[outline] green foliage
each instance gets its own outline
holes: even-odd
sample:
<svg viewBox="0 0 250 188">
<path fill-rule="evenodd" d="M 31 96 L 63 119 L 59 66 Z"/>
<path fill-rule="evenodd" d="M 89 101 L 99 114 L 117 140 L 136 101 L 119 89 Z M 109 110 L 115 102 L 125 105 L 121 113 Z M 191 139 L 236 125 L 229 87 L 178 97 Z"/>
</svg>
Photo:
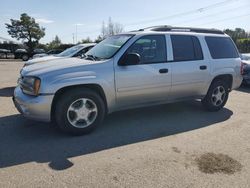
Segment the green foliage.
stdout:
<svg viewBox="0 0 250 188">
<path fill-rule="evenodd" d="M 58 49 L 62 43 L 61 42 L 61 41 L 57 35 L 56 35 L 54 39 L 54 40 L 51 41 L 48 45 L 48 49 Z"/>
<path fill-rule="evenodd" d="M 100 35 L 95 39 L 95 43 L 98 43 L 102 41 L 103 40 L 105 39 Z"/>
<path fill-rule="evenodd" d="M 227 29 L 223 31 L 230 36 L 236 44 L 238 49 L 240 53 L 250 53 L 250 33 L 245 31 L 245 30 L 241 28 L 237 28 L 234 30 Z"/>
<path fill-rule="evenodd" d="M 38 43 L 36 46 L 36 48 L 41 49 L 45 49 L 43 50 L 48 51 L 49 50 L 47 45 L 45 44 Z"/>
<path fill-rule="evenodd" d="M 20 20 L 17 20 L 11 19 L 11 24 L 5 23 L 7 24 L 5 24 L 9 34 L 12 38 L 16 38 L 18 40 L 24 40 L 29 49 L 29 51 L 32 51 L 38 43 L 41 38 L 45 36 L 45 28 L 39 26 L 39 24 L 35 22 L 35 19 L 29 16 L 25 13 L 24 13 L 20 15 Z"/>
<path fill-rule="evenodd" d="M 250 38 L 247 38 L 243 39 L 238 39 L 236 42 L 236 44 L 238 48 L 241 53 L 250 53 Z"/>
<path fill-rule="evenodd" d="M 247 33 L 244 29 L 240 28 L 236 28 L 237 29 L 233 30 L 227 29 L 223 31 L 230 36 L 234 41 L 235 43 L 238 39 L 242 39 L 250 37 L 249 33 Z"/>
<path fill-rule="evenodd" d="M 82 43 L 92 43 L 93 42 L 88 36 L 86 39 L 82 39 L 81 42 Z"/>
</svg>

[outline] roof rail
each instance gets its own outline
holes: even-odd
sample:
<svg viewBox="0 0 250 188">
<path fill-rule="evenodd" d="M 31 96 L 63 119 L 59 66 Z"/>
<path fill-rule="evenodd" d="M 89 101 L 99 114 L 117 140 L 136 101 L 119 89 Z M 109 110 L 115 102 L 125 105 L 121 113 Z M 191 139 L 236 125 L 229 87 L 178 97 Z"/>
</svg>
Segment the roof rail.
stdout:
<svg viewBox="0 0 250 188">
<path fill-rule="evenodd" d="M 220 30 L 214 29 L 195 28 L 189 27 L 175 27 L 169 26 L 165 25 L 167 26 L 156 26 L 143 29 L 138 30 L 141 31 L 149 30 L 151 31 L 166 32 L 190 32 L 203 33 L 220 34 L 224 34 L 224 32 Z"/>
</svg>

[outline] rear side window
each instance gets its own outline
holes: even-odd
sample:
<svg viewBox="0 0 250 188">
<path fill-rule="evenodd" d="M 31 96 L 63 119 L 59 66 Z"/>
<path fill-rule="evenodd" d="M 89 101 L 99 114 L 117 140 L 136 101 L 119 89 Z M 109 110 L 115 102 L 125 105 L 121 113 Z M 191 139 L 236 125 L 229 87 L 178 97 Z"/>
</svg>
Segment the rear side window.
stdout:
<svg viewBox="0 0 250 188">
<path fill-rule="evenodd" d="M 174 61 L 188 61 L 201 60 L 203 59 L 203 55 L 200 43 L 197 37 L 185 35 L 171 35 L 171 38 L 173 50 Z"/>
<path fill-rule="evenodd" d="M 239 55 L 236 48 L 233 43 L 231 39 L 227 37 L 205 37 L 205 39 L 207 43 L 210 53 L 213 59 L 233 58 L 238 58 L 239 56 Z"/>
</svg>

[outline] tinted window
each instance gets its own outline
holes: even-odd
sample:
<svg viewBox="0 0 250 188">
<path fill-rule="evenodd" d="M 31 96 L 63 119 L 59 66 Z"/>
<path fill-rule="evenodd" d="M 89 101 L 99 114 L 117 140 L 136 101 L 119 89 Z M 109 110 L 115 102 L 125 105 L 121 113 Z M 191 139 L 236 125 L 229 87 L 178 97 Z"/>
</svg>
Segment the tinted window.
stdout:
<svg viewBox="0 0 250 188">
<path fill-rule="evenodd" d="M 239 55 L 231 39 L 227 37 L 205 37 L 208 47 L 210 51 L 210 53 L 213 59 L 231 58 L 235 58 L 239 57 Z"/>
<path fill-rule="evenodd" d="M 200 43 L 197 37 L 192 36 L 178 35 L 173 35 L 171 36 L 173 51 L 174 61 L 186 61 L 197 60 L 201 60 L 203 59 L 203 55 Z"/>
<path fill-rule="evenodd" d="M 163 35 L 154 35 L 149 36 L 145 36 L 139 39 L 128 49 L 126 53 L 135 53 L 139 54 L 141 59 L 140 64 L 160 63 L 168 61 L 167 60 L 167 56 L 166 45 L 165 36 Z"/>
</svg>

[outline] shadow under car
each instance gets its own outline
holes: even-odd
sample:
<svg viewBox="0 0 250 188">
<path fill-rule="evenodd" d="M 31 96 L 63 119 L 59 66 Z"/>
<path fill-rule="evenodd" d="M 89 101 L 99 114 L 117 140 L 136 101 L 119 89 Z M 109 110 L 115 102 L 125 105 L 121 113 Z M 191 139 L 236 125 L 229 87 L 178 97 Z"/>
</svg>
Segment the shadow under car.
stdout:
<svg viewBox="0 0 250 188">
<path fill-rule="evenodd" d="M 228 120 L 232 116 L 233 112 L 225 108 L 218 112 L 205 112 L 199 102 L 195 101 L 193 102 L 184 102 L 130 110 L 117 112 L 110 115 L 105 119 L 104 123 L 93 132 L 91 134 L 79 137 L 74 137 L 63 134 L 51 126 L 51 124 L 41 123 L 28 120 L 19 115 L 14 115 L 6 117 L 0 117 L 0 168 L 3 168 L 30 162 L 47 163 L 48 161 L 50 167 L 55 170 L 63 170 L 75 165 L 66 159 L 73 157 L 80 156 L 130 144 L 132 144 L 176 134 L 198 129 Z"/>
</svg>

